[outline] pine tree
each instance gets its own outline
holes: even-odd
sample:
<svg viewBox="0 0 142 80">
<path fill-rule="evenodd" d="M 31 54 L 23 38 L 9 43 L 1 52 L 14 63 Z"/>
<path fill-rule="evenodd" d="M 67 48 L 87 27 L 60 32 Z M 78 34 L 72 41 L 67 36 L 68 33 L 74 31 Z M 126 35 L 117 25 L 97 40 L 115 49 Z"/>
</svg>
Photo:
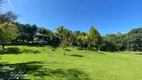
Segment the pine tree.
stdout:
<svg viewBox="0 0 142 80">
<path fill-rule="evenodd" d="M 88 34 L 89 39 L 91 44 L 91 46 L 95 46 L 99 51 L 100 49 L 100 47 L 102 42 L 102 38 L 99 32 L 92 26 Z"/>
</svg>

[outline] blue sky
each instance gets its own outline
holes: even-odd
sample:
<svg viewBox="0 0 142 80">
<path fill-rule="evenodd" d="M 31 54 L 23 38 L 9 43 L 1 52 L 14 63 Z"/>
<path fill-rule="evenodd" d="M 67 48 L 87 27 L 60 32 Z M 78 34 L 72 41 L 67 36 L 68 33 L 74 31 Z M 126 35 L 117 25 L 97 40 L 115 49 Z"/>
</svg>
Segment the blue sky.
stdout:
<svg viewBox="0 0 142 80">
<path fill-rule="evenodd" d="M 142 1 L 140 0 L 10 0 L 10 1 L 15 8 L 15 9 L 12 7 L 10 6 L 12 5 L 4 7 L 3 11 L 4 10 L 8 10 L 12 9 L 12 10 L 16 11 L 19 16 L 18 21 L 25 24 L 27 23 L 32 24 L 37 24 L 37 26 L 42 27 L 44 27 L 53 31 L 59 26 L 63 25 L 67 28 L 74 31 L 77 30 L 88 32 L 90 28 L 92 25 L 103 35 L 111 33 L 123 32 L 127 32 L 134 28 L 142 27 L 142 4 L 141 6 Z"/>
</svg>

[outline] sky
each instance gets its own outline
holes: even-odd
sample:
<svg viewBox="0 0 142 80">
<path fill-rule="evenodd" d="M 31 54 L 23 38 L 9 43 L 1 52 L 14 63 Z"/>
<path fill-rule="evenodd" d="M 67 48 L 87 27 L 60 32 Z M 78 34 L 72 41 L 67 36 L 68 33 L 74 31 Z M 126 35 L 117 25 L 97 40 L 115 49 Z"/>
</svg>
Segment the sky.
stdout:
<svg viewBox="0 0 142 80">
<path fill-rule="evenodd" d="M 53 31 L 55 31 L 58 26 L 62 26 L 63 25 L 70 30 L 77 31 L 75 30 L 80 30 L 86 32 L 88 32 L 91 26 L 93 26 L 103 35 L 107 34 L 120 32 L 125 33 L 130 31 L 131 29 L 136 28 L 142 27 L 142 4 L 141 6 L 142 0 L 9 0 L 9 3 L 4 6 L 2 10 L 2 11 L 6 11 L 11 10 L 15 11 L 19 16 L 17 20 L 19 22 L 24 24 L 28 23 L 31 24 L 35 24 L 39 27 L 43 27 L 49 29 Z"/>
</svg>

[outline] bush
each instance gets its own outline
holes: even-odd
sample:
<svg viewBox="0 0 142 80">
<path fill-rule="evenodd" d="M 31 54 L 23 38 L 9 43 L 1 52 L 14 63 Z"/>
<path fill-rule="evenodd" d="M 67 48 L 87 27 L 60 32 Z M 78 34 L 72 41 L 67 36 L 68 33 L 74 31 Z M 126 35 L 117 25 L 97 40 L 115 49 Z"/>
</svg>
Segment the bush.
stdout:
<svg viewBox="0 0 142 80">
<path fill-rule="evenodd" d="M 65 55 L 65 48 L 69 47 L 70 45 L 70 43 L 68 42 L 62 42 L 60 45 L 60 46 L 63 50 L 63 55 Z"/>
<path fill-rule="evenodd" d="M 95 47 L 91 47 L 90 50 L 93 51 L 97 51 L 97 48 Z"/>
<path fill-rule="evenodd" d="M 68 42 L 62 42 L 60 45 L 61 48 L 62 46 L 62 49 L 66 49 L 65 48 L 70 46 L 70 43 Z"/>
</svg>

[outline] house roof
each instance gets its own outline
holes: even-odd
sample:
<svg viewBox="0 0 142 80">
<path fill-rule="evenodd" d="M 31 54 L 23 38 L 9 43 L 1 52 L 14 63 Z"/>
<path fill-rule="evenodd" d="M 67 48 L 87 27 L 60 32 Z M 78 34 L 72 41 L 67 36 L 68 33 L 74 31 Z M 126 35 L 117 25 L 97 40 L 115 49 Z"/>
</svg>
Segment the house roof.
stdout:
<svg viewBox="0 0 142 80">
<path fill-rule="evenodd" d="M 49 37 L 48 35 L 37 33 L 39 34 L 34 35 L 37 36 Z"/>
</svg>

